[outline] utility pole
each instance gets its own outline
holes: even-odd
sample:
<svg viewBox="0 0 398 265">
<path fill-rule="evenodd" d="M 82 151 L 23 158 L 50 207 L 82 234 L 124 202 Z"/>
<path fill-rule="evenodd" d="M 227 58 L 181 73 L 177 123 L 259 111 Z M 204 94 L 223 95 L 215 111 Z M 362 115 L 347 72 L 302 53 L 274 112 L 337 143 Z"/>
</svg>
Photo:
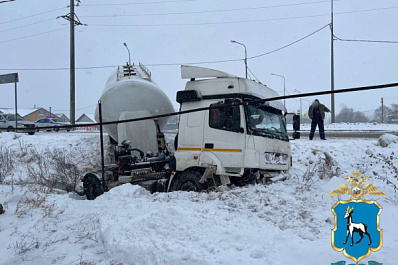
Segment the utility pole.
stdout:
<svg viewBox="0 0 398 265">
<path fill-rule="evenodd" d="M 74 0 L 70 0 L 70 120 L 72 125 L 76 124 L 75 123 L 75 40 L 74 31 L 75 21 L 74 4 Z"/>
<path fill-rule="evenodd" d="M 384 123 L 384 109 L 383 98 L 381 98 L 381 123 Z"/>
<path fill-rule="evenodd" d="M 76 15 L 74 10 L 75 4 L 74 5 L 75 0 L 70 0 L 70 13 L 61 17 L 70 22 L 70 120 L 71 124 L 75 124 L 75 37 L 74 32 L 75 34 L 74 28 L 79 25 L 83 25 L 87 26 L 86 24 L 82 24 L 79 19 Z M 80 2 L 80 0 L 76 0 L 77 2 L 77 6 L 79 6 Z"/>
<path fill-rule="evenodd" d="M 333 20 L 333 0 L 331 0 L 331 22 L 330 26 L 331 30 L 331 91 L 334 91 L 334 39 Z M 331 123 L 335 123 L 335 98 L 333 92 L 331 95 Z"/>
</svg>

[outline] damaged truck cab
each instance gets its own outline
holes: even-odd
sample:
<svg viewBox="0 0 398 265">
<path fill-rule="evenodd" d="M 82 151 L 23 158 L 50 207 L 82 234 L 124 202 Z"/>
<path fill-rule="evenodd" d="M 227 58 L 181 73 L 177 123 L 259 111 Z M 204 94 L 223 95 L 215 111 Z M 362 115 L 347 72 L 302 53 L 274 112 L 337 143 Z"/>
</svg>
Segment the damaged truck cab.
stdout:
<svg viewBox="0 0 398 265">
<path fill-rule="evenodd" d="M 216 183 L 242 185 L 260 181 L 267 182 L 287 178 L 291 164 L 291 150 L 284 117 L 286 110 L 280 100 L 258 103 L 261 100 L 280 96 L 275 91 L 260 83 L 250 80 L 233 76 L 227 73 L 205 68 L 188 66 L 182 66 L 182 78 L 190 79 L 184 90 L 177 93 L 177 100 L 181 105 L 180 111 L 209 107 L 210 109 L 202 111 L 188 113 L 180 116 L 177 149 L 175 153 L 177 172 L 196 171 L 201 173 L 201 182 L 208 181 L 216 176 Z"/>
</svg>

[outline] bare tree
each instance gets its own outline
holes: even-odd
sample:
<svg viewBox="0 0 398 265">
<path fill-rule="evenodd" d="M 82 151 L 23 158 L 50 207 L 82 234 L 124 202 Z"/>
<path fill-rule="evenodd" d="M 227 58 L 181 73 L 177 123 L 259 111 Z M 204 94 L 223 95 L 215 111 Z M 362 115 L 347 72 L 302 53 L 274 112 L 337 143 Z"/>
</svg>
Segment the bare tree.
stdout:
<svg viewBox="0 0 398 265">
<path fill-rule="evenodd" d="M 375 120 L 379 122 L 386 121 L 387 116 L 392 112 L 392 109 L 390 107 L 386 106 L 383 107 L 383 120 L 382 117 L 382 108 L 381 106 L 375 110 L 373 115 Z M 394 104 L 392 105 L 396 105 L 398 104 Z"/>
<path fill-rule="evenodd" d="M 343 107 L 343 108 L 340 112 L 336 117 L 336 122 L 368 122 L 369 120 L 365 115 L 363 112 L 358 111 L 354 111 L 354 109 L 352 108 Z"/>
</svg>

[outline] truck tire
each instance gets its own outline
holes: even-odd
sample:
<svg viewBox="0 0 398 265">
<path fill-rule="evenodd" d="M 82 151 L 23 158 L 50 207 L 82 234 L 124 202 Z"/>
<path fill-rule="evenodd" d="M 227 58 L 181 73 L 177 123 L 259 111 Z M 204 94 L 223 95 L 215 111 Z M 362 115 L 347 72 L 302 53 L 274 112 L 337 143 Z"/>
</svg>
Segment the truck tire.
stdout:
<svg viewBox="0 0 398 265">
<path fill-rule="evenodd" d="M 88 173 L 84 178 L 83 184 L 84 192 L 88 200 L 94 200 L 94 199 L 104 193 L 102 187 L 101 182 L 95 175 Z"/>
<path fill-rule="evenodd" d="M 15 129 L 11 126 L 10 125 L 7 129 L 7 132 L 13 132 L 14 130 Z"/>
<path fill-rule="evenodd" d="M 59 132 L 60 129 L 59 129 L 57 125 L 54 129 L 55 132 Z"/>
<path fill-rule="evenodd" d="M 36 133 L 34 132 L 28 132 L 28 135 L 34 135 Z"/>
<path fill-rule="evenodd" d="M 207 183 L 201 183 L 198 181 L 202 178 L 202 174 L 196 171 L 192 170 L 187 170 L 179 175 L 173 180 L 172 187 L 171 186 L 172 191 L 179 191 L 177 190 L 186 191 L 191 191 L 198 192 L 204 190 L 206 190 L 208 187 Z"/>
</svg>

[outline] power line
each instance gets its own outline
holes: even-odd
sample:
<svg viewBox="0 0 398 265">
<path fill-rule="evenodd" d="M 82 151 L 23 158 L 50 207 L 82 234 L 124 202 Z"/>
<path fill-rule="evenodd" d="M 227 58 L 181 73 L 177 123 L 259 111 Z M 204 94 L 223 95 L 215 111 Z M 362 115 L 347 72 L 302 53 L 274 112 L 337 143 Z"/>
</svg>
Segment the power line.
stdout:
<svg viewBox="0 0 398 265">
<path fill-rule="evenodd" d="M 227 60 L 207 61 L 195 62 L 191 62 L 169 63 L 163 63 L 147 64 L 147 66 L 170 66 L 187 65 L 208 64 L 219 63 L 232 62 L 241 61 L 244 59 L 229 59 Z M 329 23 L 319 29 L 293 42 L 277 49 L 261 54 L 254 56 L 246 58 L 248 59 L 252 59 L 264 56 L 278 51 L 288 47 L 303 40 L 325 28 L 329 26 Z M 70 70 L 70 68 L 65 67 L 61 68 L 32 68 L 10 69 L 0 69 L 1 70 L 6 71 L 4 70 L 11 71 L 45 71 L 66 70 Z M 80 67 L 75 68 L 79 70 L 96 69 L 109 68 L 117 67 L 117 65 L 110 65 L 106 66 L 102 66 Z"/>
<path fill-rule="evenodd" d="M 48 19 L 32 23 L 21 26 L 8 29 L 4 30 L 1 30 L 0 32 L 12 31 L 13 30 L 22 28 L 38 24 L 46 22 L 52 20 L 54 20 L 54 18 L 50 18 L 52 19 Z"/>
<path fill-rule="evenodd" d="M 2 0 L 4 1 L 0 1 L 0 5 L 1 3 L 12 2 L 16 0 Z"/>
<path fill-rule="evenodd" d="M 260 84 L 261 82 L 260 81 L 256 76 L 251 70 L 249 67 L 247 67 L 249 71 Z"/>
<path fill-rule="evenodd" d="M 66 27 L 64 27 L 62 28 L 49 31 L 43 32 L 36 34 L 25 36 L 19 38 L 11 39 L 3 41 L 0 41 L 0 43 L 4 43 L 13 41 L 26 38 L 32 37 L 45 34 L 50 33 L 57 31 L 63 30 L 68 28 Z"/>
<path fill-rule="evenodd" d="M 376 43 L 380 43 L 397 44 L 398 42 L 398 41 L 388 41 L 382 40 L 384 41 L 378 40 L 357 40 L 343 39 L 339 38 L 334 35 L 333 35 L 336 40 L 350 42 L 363 42 Z"/>
<path fill-rule="evenodd" d="M 81 6 L 85 7 L 89 7 L 106 6 L 114 6 L 133 5 L 139 5 L 156 4 L 171 3 L 180 2 L 178 3 L 184 2 L 188 2 L 199 1 L 197 0 L 167 0 L 169 1 L 164 1 L 140 2 L 121 3 L 117 3 L 99 4 L 89 4 L 81 5 Z"/>
<path fill-rule="evenodd" d="M 3 24 L 16 21 L 32 17 L 38 16 L 44 14 L 53 12 L 67 8 L 68 7 L 61 7 L 63 8 L 59 8 L 43 12 L 32 15 L 27 16 L 20 18 L 15 19 L 2 22 L 0 22 L 0 24 Z"/>
<path fill-rule="evenodd" d="M 269 6 L 251 7 L 244 8 L 224 9 L 212 10 L 198 11 L 176 12 L 160 13 L 156 13 L 134 14 L 129 14 L 127 15 L 123 14 L 117 15 L 119 14 L 113 15 L 93 15 L 81 16 L 84 17 L 97 17 L 101 18 L 110 17 L 110 18 L 117 17 L 125 17 L 146 16 L 158 16 L 175 15 L 196 14 L 210 13 L 229 12 L 239 11 L 250 10 L 255 10 L 264 9 L 275 8 L 292 6 L 307 5 L 321 3 L 330 2 L 330 0 L 325 0 L 321 1 L 306 2 L 291 4 L 273 5 Z"/>
<path fill-rule="evenodd" d="M 379 89 L 393 87 L 398 87 L 398 83 L 392 83 L 388 84 L 376 85 L 373 86 L 359 87 L 343 89 L 340 89 L 332 91 L 322 91 L 307 93 L 284 96 L 273 97 L 265 99 L 258 99 L 247 101 L 249 100 L 244 100 L 240 102 L 228 103 L 220 104 L 224 107 L 238 106 L 240 105 L 264 103 L 266 102 L 284 99 L 307 97 L 321 95 L 335 94 L 342 93 L 362 91 Z M 182 111 L 164 114 L 157 115 L 138 118 L 121 120 L 116 121 L 102 122 L 102 125 L 117 124 L 122 123 L 133 122 L 152 119 L 156 119 L 178 115 L 186 114 L 196 112 L 209 110 L 215 107 L 213 105 L 208 107 L 204 107 Z M 71 127 L 81 127 L 87 125 L 74 125 Z M 101 123 L 93 123 L 92 126 L 101 125 Z"/>
<path fill-rule="evenodd" d="M 299 16 L 279 18 L 261 19 L 233 21 L 213 22 L 189 23 L 173 23 L 151 24 L 90 24 L 90 26 L 94 26 L 101 27 L 99 26 L 108 27 L 157 27 L 180 26 L 195 26 L 208 25 L 231 24 L 249 23 L 260 22 L 274 21 L 289 20 L 320 17 L 330 16 L 330 14 L 317 14 L 313 15 Z M 333 13 L 336 15 L 340 15 L 356 13 L 376 11 L 386 10 L 397 9 L 398 7 L 390 7 L 386 8 L 370 9 L 343 12 L 339 12 Z"/>
<path fill-rule="evenodd" d="M 319 29 L 303 37 L 291 43 L 274 50 L 261 54 L 254 56 L 246 58 L 248 59 L 252 59 L 264 56 L 270 54 L 288 47 L 305 39 L 315 34 L 320 31 L 329 26 L 329 24 L 327 24 Z"/>
<path fill-rule="evenodd" d="M 323 14 L 319 15 L 299 16 L 293 17 L 277 18 L 265 19 L 245 20 L 235 21 L 213 22 L 188 23 L 173 23 L 151 24 L 94 24 L 90 23 L 89 25 L 91 26 L 100 27 L 166 27 L 173 26 L 171 27 L 178 26 L 193 26 L 212 25 L 233 24 L 248 23 L 261 22 L 274 21 L 289 20 L 296 19 L 309 18 L 327 16 L 331 16 L 328 14 Z"/>
</svg>

